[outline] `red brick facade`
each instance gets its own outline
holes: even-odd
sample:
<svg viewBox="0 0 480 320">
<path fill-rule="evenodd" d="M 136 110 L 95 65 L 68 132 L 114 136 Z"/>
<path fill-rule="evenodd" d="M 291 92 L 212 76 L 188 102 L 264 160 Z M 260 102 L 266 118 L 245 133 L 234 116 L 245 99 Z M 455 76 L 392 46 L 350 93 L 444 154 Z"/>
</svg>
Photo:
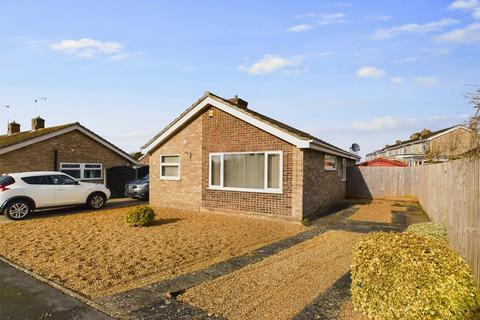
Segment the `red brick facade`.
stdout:
<svg viewBox="0 0 480 320">
<path fill-rule="evenodd" d="M 280 217 L 299 221 L 305 217 L 331 205 L 345 197 L 345 184 L 342 180 L 341 171 L 329 172 L 324 170 L 324 153 L 316 151 L 300 149 L 250 124 L 214 107 L 210 107 L 199 114 L 179 131 L 150 153 L 150 200 L 152 205 L 158 206 L 188 208 L 195 210 L 209 210 L 243 212 Z M 283 184 L 282 193 L 273 193 L 215 190 L 208 189 L 209 154 L 220 152 L 252 152 L 255 151 L 281 151 L 283 155 Z M 159 162 L 161 154 L 179 154 L 181 163 L 180 180 L 160 180 L 160 171 Z M 341 158 L 338 158 L 339 167 L 341 167 Z"/>
<path fill-rule="evenodd" d="M 79 131 L 74 130 L 52 138 L 0 155 L 0 174 L 11 172 L 44 171 L 60 170 L 60 163 L 101 163 L 104 171 L 102 175 L 105 179 L 105 170 L 111 167 L 117 166 L 132 165 L 128 160 L 103 145 Z M 89 182 L 98 182 L 103 183 L 104 179 L 99 180 L 89 180 Z M 55 150 L 57 152 L 56 167 L 55 164 Z"/>
<path fill-rule="evenodd" d="M 274 136 L 224 112 L 213 107 L 202 115 L 202 122 L 203 126 L 202 139 L 203 162 L 202 169 L 203 174 L 202 201 L 203 206 L 207 208 L 224 209 L 264 213 L 273 215 L 292 216 L 292 170 L 293 166 L 292 151 L 295 147 Z M 208 189 L 208 179 L 209 153 L 220 152 L 251 152 L 254 151 L 283 151 L 283 194 L 212 190 Z"/>
</svg>

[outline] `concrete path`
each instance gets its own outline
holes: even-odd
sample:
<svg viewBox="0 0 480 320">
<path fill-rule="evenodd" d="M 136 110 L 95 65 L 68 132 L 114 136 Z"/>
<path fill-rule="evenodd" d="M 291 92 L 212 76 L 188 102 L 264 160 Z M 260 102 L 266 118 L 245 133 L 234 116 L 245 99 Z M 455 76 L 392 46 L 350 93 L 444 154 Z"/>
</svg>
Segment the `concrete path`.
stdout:
<svg viewBox="0 0 480 320">
<path fill-rule="evenodd" d="M 1 261 L 0 262 L 0 319 L 5 320 L 64 320 L 102 320 L 111 319 L 110 317 L 100 312 L 93 309 L 74 298 L 64 294 L 47 284 L 35 279 L 23 272 L 12 267 Z"/>
</svg>

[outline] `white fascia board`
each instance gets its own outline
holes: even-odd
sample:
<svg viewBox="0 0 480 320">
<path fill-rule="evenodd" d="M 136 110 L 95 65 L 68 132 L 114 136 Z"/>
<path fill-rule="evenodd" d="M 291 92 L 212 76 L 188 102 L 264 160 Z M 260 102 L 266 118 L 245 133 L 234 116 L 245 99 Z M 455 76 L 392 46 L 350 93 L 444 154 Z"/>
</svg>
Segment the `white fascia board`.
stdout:
<svg viewBox="0 0 480 320">
<path fill-rule="evenodd" d="M 103 140 L 98 137 L 80 126 L 75 125 L 75 126 L 70 127 L 54 132 L 31 139 L 11 146 L 0 149 L 0 154 L 4 154 L 27 146 L 50 139 L 72 131 L 77 130 L 83 133 L 109 149 L 113 151 L 131 162 L 136 163 L 134 159 L 128 156 L 118 149 L 112 145 Z"/>
<path fill-rule="evenodd" d="M 142 150 L 143 152 L 148 153 L 171 135 L 208 105 L 213 106 L 252 125 L 269 133 L 299 148 L 307 148 L 310 144 L 308 140 L 299 139 L 293 135 L 272 126 L 266 123 L 228 105 L 210 97 L 207 97 L 169 128 L 160 136 L 144 148 Z"/>
<path fill-rule="evenodd" d="M 348 152 L 335 149 L 327 145 L 322 144 L 316 141 L 311 141 L 309 148 L 315 150 L 321 151 L 325 153 L 342 157 L 350 158 L 351 159 L 356 160 L 360 159 L 360 157 L 356 155 L 349 153 Z"/>
</svg>

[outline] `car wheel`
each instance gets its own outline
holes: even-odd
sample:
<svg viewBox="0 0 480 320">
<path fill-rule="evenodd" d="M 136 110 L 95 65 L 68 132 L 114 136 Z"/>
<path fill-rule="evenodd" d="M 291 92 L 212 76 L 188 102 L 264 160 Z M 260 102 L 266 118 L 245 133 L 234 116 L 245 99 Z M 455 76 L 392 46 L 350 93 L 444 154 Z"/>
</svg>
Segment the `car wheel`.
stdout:
<svg viewBox="0 0 480 320">
<path fill-rule="evenodd" d="M 105 205 L 106 201 L 106 196 L 100 193 L 92 193 L 88 198 L 87 202 L 87 206 L 91 209 L 100 209 Z"/>
<path fill-rule="evenodd" d="M 10 202 L 6 207 L 4 213 L 7 217 L 8 218 L 12 220 L 20 220 L 24 219 L 30 214 L 31 210 L 31 205 L 28 201 L 22 200 L 17 200 Z"/>
</svg>

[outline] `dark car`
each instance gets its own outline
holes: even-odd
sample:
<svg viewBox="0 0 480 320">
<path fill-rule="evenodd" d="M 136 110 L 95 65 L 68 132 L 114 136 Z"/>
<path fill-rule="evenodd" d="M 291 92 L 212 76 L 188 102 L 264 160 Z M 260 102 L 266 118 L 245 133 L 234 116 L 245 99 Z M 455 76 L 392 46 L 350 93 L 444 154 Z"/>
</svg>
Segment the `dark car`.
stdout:
<svg viewBox="0 0 480 320">
<path fill-rule="evenodd" d="M 125 196 L 127 197 L 145 200 L 149 198 L 149 177 L 147 174 L 146 176 L 140 179 L 132 181 L 126 184 L 125 189 Z"/>
</svg>

